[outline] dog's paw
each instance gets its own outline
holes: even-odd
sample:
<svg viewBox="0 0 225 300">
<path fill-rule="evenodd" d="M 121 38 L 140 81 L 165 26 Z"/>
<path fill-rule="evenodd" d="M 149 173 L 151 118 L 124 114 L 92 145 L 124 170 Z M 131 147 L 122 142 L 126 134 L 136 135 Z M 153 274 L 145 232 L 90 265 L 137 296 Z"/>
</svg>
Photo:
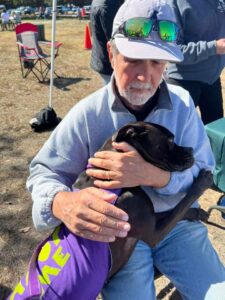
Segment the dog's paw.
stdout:
<svg viewBox="0 0 225 300">
<path fill-rule="evenodd" d="M 201 169 L 197 178 L 195 179 L 194 184 L 196 187 L 197 185 L 199 189 L 203 191 L 212 186 L 213 182 L 213 175 L 211 171 L 203 169 Z"/>
</svg>

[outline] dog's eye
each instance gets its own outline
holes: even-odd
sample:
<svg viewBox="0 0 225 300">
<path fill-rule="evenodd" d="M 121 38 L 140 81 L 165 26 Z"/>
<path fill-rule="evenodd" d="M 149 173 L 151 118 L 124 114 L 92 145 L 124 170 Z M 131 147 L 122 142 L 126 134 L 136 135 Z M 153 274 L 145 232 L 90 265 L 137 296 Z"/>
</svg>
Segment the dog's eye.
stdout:
<svg viewBox="0 0 225 300">
<path fill-rule="evenodd" d="M 148 135 L 148 133 L 146 132 L 141 132 L 138 134 L 142 137 L 144 137 Z"/>
<path fill-rule="evenodd" d="M 174 139 L 172 137 L 168 139 L 168 143 L 171 144 L 175 143 L 174 142 Z"/>
<path fill-rule="evenodd" d="M 128 128 L 126 133 L 129 135 L 133 135 L 134 133 L 134 129 L 132 128 Z"/>
</svg>

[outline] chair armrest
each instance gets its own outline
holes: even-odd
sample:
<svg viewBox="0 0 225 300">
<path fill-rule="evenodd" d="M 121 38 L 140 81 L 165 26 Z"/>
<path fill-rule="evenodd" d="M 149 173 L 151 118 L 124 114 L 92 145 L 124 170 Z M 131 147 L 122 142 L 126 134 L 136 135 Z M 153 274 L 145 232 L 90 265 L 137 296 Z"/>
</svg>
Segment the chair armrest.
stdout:
<svg viewBox="0 0 225 300">
<path fill-rule="evenodd" d="M 35 48 L 31 48 L 25 45 L 20 42 L 17 42 L 18 45 L 23 48 L 27 50 L 34 50 L 35 52 Z"/>
<path fill-rule="evenodd" d="M 39 44 L 42 44 L 48 46 L 52 46 L 52 42 L 50 41 L 39 41 Z M 63 44 L 61 42 L 57 42 L 57 40 L 54 44 L 55 48 L 59 49 L 58 48 Z"/>
</svg>

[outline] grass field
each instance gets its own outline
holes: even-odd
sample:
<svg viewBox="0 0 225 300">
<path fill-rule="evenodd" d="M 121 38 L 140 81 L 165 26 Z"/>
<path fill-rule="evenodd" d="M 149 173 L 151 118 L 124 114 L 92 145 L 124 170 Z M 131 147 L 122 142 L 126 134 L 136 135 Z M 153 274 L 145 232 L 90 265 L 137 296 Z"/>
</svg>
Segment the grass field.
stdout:
<svg viewBox="0 0 225 300">
<path fill-rule="evenodd" d="M 8 291 L 15 285 L 24 273 L 33 250 L 39 241 L 44 238 L 46 234 L 36 232 L 32 225 L 31 214 L 31 203 L 30 196 L 26 189 L 25 184 L 28 173 L 28 166 L 31 160 L 49 136 L 51 132 L 45 132 L 40 134 L 32 132 L 29 122 L 33 115 L 49 104 L 49 84 L 39 84 L 35 78 L 31 76 L 24 80 L 21 75 L 16 43 L 15 32 L 11 31 L 0 32 L 0 64 L 1 68 L 0 79 L 0 156 L 1 160 L 0 169 L 0 255 L 0 299 L 3 300 Z M 91 70 L 89 65 L 91 51 L 84 49 L 84 35 L 87 22 L 74 19 L 57 21 L 57 32 L 56 39 L 63 43 L 55 63 L 55 69 L 62 78 L 54 82 L 56 86 L 53 91 L 53 106 L 58 116 L 63 117 L 75 103 L 101 86 L 101 81 L 96 73 Z M 180 299 L 167 279 L 163 277 L 156 281 L 158 299 L 171 299 L 176 300 Z M 220 229 L 209 226 L 209 237 L 225 263 L 225 241 L 224 232 Z M 202 207 L 207 208 L 216 202 L 221 193 L 209 189 L 201 199 Z M 48 40 L 51 36 L 51 21 L 41 21 L 45 26 L 45 35 Z M 212 220 L 221 225 L 225 225 L 216 211 L 212 216 Z M 223 92 L 225 97 L 225 73 L 223 79 Z"/>
</svg>

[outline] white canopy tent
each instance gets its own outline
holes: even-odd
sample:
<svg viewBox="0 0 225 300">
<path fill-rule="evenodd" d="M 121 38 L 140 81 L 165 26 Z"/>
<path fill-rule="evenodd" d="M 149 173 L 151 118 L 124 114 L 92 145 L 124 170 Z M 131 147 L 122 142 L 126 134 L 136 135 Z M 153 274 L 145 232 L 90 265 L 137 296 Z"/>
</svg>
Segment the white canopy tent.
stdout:
<svg viewBox="0 0 225 300">
<path fill-rule="evenodd" d="M 52 99 L 54 83 L 54 79 L 55 59 L 55 43 L 56 21 L 56 15 L 57 13 L 56 8 L 57 0 L 53 0 L 52 9 L 52 26 L 51 47 L 51 51 L 50 76 L 50 80 L 49 99 L 48 106 L 44 108 L 39 112 L 30 120 L 30 124 L 32 129 L 37 132 L 39 132 L 53 128 L 58 125 L 58 124 L 61 120 L 61 118 L 57 117 L 56 113 L 53 108 L 52 105 Z"/>
<path fill-rule="evenodd" d="M 61 118 L 57 117 L 56 113 L 53 108 L 52 105 L 52 99 L 54 83 L 54 71 L 55 49 L 55 43 L 56 21 L 56 15 L 57 13 L 56 8 L 57 0 L 53 0 L 52 11 L 52 24 L 51 45 L 51 56 L 50 77 L 50 84 L 49 99 L 48 106 L 44 108 L 38 113 L 35 116 L 35 117 L 30 120 L 30 124 L 33 131 L 39 132 L 50 129 L 58 125 L 58 124 L 61 120 Z"/>
<path fill-rule="evenodd" d="M 56 10 L 57 0 L 53 0 L 52 9 L 52 29 L 51 40 L 52 44 L 51 49 L 51 61 L 50 78 L 50 84 L 49 101 L 49 107 L 52 107 L 52 98 L 54 82 L 54 70 L 55 46 L 55 41 L 56 23 L 56 16 L 57 12 Z"/>
</svg>

